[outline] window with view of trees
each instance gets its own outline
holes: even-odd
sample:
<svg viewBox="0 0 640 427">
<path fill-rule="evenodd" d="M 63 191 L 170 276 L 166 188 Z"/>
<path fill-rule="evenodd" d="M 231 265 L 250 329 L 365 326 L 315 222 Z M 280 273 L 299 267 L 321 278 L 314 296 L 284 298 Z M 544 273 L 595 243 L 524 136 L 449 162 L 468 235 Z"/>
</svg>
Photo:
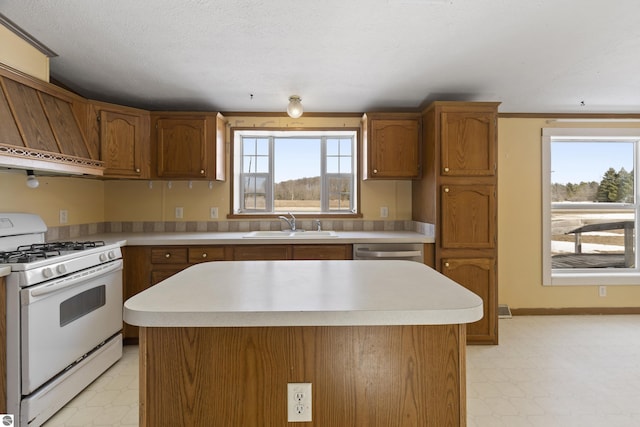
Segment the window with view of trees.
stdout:
<svg viewBox="0 0 640 427">
<path fill-rule="evenodd" d="M 638 161 L 640 130 L 632 129 L 563 129 L 556 128 L 543 130 L 543 216 L 544 272 L 545 284 L 622 284 L 629 281 L 629 277 L 638 272 L 636 251 L 637 243 L 636 226 L 638 215 L 638 198 L 635 172 Z"/>
<path fill-rule="evenodd" d="M 274 131 L 253 130 L 234 130 L 234 203 L 233 210 L 235 214 L 278 214 L 287 212 L 298 213 L 346 214 L 356 213 L 357 182 L 356 177 L 356 157 L 357 131 Z"/>
</svg>

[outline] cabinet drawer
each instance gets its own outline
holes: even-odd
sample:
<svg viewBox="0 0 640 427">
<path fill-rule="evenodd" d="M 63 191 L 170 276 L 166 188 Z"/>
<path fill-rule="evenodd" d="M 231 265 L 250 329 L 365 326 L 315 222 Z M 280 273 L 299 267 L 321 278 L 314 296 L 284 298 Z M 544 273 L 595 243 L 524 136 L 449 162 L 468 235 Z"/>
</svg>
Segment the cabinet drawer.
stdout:
<svg viewBox="0 0 640 427">
<path fill-rule="evenodd" d="M 187 263 L 188 258 L 187 253 L 187 248 L 155 248 L 151 250 L 151 260 L 152 264 L 168 264 L 183 263 Z"/>
<path fill-rule="evenodd" d="M 344 260 L 352 258 L 352 250 L 350 245 L 293 245 L 293 260 Z"/>
<path fill-rule="evenodd" d="M 225 247 L 204 247 L 200 248 L 189 248 L 188 255 L 188 259 L 189 263 L 195 263 L 211 261 L 218 261 L 225 260 Z"/>
<path fill-rule="evenodd" d="M 235 246 L 233 259 L 237 261 L 250 260 L 286 260 L 291 259 L 291 246 L 289 245 L 243 245 L 241 246 Z"/>
</svg>

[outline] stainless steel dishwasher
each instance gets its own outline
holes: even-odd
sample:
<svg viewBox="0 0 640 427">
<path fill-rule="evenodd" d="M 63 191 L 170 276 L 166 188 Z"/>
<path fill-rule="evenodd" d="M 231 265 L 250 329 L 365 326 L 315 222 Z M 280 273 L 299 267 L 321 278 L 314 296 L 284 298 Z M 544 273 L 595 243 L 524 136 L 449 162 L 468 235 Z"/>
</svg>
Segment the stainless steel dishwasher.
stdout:
<svg viewBox="0 0 640 427">
<path fill-rule="evenodd" d="M 353 260 L 409 260 L 424 263 L 424 255 L 423 251 L 424 245 L 420 243 L 374 243 L 370 244 L 353 244 Z"/>
</svg>

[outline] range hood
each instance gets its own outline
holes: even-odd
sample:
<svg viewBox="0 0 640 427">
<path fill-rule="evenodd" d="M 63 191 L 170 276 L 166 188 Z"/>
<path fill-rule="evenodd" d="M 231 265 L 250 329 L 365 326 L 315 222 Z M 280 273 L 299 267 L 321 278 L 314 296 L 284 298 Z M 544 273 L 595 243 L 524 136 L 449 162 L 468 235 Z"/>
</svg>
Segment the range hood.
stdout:
<svg viewBox="0 0 640 427">
<path fill-rule="evenodd" d="M 102 176 L 104 172 L 103 162 L 99 160 L 97 150 L 90 150 L 85 134 L 87 115 L 87 103 L 83 98 L 49 83 L 41 81 L 4 65 L 0 64 L 0 167 L 14 168 L 74 175 L 85 175 Z"/>
</svg>

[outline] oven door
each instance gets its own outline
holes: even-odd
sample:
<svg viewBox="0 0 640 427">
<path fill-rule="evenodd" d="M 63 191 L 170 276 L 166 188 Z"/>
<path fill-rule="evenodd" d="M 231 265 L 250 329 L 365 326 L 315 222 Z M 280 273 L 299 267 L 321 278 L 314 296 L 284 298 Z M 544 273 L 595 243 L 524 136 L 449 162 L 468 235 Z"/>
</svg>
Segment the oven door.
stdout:
<svg viewBox="0 0 640 427">
<path fill-rule="evenodd" d="M 26 288 L 21 290 L 22 355 L 22 394 L 27 395 L 80 359 L 91 350 L 122 329 L 122 260 L 115 261 L 87 269 L 60 279 Z"/>
</svg>

